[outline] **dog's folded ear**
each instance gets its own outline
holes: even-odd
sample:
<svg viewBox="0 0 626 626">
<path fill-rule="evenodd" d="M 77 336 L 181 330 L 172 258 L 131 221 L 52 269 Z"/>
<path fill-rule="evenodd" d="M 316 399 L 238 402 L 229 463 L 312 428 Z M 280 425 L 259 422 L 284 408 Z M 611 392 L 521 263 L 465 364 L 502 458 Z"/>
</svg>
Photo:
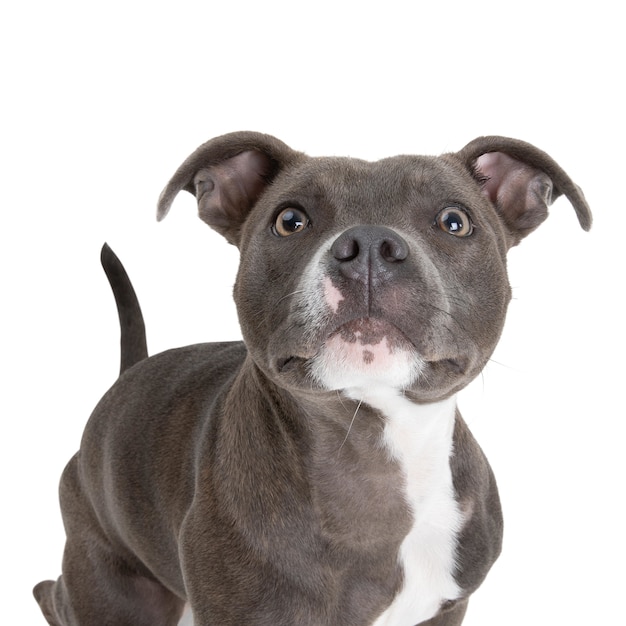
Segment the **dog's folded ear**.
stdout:
<svg viewBox="0 0 626 626">
<path fill-rule="evenodd" d="M 204 143 L 183 162 L 161 194 L 158 202 L 157 219 L 161 220 L 166 216 L 179 190 L 187 190 L 197 197 L 199 217 L 224 236 L 232 244 L 239 245 L 240 231 L 250 211 L 266 188 L 282 168 L 297 161 L 302 155 L 272 136 L 253 132 L 237 132 L 221 136 Z"/>
<path fill-rule="evenodd" d="M 566 196 L 575 210 L 581 227 L 589 231 L 592 221 L 591 212 L 581 190 L 549 155 L 526 142 L 497 136 L 487 136 L 475 139 L 455 155 L 465 164 L 482 187 L 483 193 L 492 201 L 502 218 L 510 237 L 510 245 L 514 246 L 543 222 L 548 214 L 548 207 L 561 193 Z"/>
</svg>

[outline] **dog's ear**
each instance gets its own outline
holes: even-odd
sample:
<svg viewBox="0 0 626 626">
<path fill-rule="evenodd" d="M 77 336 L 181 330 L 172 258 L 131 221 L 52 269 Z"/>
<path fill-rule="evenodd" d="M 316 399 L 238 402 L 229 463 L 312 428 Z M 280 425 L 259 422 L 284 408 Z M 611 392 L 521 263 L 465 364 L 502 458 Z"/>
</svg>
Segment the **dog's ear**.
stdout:
<svg viewBox="0 0 626 626">
<path fill-rule="evenodd" d="M 215 138 L 202 145 L 186 159 L 178 169 L 161 194 L 158 202 L 157 217 L 159 221 L 166 216 L 179 190 L 187 190 L 197 197 L 199 217 L 220 233 L 232 244 L 239 245 L 241 228 L 253 206 L 281 169 L 295 162 L 303 156 L 272 136 L 251 132 L 237 132 Z"/>
<path fill-rule="evenodd" d="M 497 136 L 476 138 L 456 154 L 469 169 L 482 188 L 484 194 L 492 201 L 501 217 L 510 236 L 510 245 L 514 246 L 543 222 L 548 214 L 548 207 L 561 193 L 566 196 L 575 210 L 582 228 L 589 231 L 592 221 L 591 212 L 581 190 L 549 155 L 526 142 Z"/>
</svg>

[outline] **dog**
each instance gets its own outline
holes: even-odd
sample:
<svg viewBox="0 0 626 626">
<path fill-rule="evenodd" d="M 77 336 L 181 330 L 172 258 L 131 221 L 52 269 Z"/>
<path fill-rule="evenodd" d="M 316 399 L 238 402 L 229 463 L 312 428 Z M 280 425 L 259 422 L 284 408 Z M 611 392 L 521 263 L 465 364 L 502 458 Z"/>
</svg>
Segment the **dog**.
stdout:
<svg viewBox="0 0 626 626">
<path fill-rule="evenodd" d="M 188 604 L 196 626 L 415 626 L 459 626 L 471 595 L 482 582 L 501 550 L 502 518 L 496 482 L 486 458 L 456 408 L 456 394 L 481 372 L 500 338 L 511 293 L 506 270 L 506 252 L 542 223 L 554 198 L 565 194 L 585 231 L 591 227 L 591 214 L 582 192 L 550 156 L 526 142 L 495 136 L 477 138 L 458 152 L 438 156 L 398 156 L 374 162 L 338 157 L 311 158 L 269 135 L 243 131 L 214 138 L 198 148 L 178 169 L 158 199 L 158 219 L 164 218 L 181 189 L 196 195 L 200 218 L 241 250 L 234 294 L 244 342 L 198 344 L 147 357 L 143 319 L 134 290 L 118 259 L 106 245 L 101 256 L 116 298 L 122 329 L 122 374 L 91 414 L 79 451 L 64 469 L 59 492 L 67 537 L 61 578 L 38 584 L 33 592 L 49 624 L 56 626 L 174 626 Z"/>
</svg>

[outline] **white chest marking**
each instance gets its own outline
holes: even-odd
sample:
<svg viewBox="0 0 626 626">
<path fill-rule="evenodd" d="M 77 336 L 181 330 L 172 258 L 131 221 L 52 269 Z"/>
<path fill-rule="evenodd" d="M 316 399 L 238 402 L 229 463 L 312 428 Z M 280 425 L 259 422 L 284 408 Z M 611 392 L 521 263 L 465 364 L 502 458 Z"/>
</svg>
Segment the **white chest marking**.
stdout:
<svg viewBox="0 0 626 626">
<path fill-rule="evenodd" d="M 434 617 L 444 601 L 458 598 L 461 592 L 454 578 L 457 536 L 462 526 L 462 514 L 455 499 L 449 460 L 452 450 L 456 401 L 454 397 L 438 403 L 419 405 L 412 403 L 396 390 L 388 388 L 349 389 L 350 398 L 362 400 L 381 411 L 387 419 L 382 442 L 404 471 L 406 482 L 406 499 L 414 516 L 413 525 L 400 547 L 399 560 L 404 572 L 404 584 L 389 607 L 376 619 L 372 626 L 413 626 Z"/>
</svg>

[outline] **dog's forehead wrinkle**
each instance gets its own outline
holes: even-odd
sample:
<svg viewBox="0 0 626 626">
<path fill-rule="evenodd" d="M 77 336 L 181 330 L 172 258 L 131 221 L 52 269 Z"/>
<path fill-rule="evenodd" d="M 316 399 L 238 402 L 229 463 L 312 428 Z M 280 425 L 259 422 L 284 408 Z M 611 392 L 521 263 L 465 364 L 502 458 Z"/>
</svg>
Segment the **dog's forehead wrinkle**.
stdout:
<svg viewBox="0 0 626 626">
<path fill-rule="evenodd" d="M 366 200 L 379 203 L 405 196 L 410 192 L 428 188 L 438 181 L 445 181 L 444 164 L 433 157 L 411 156 L 387 157 L 378 161 L 368 161 L 344 157 L 320 157 L 304 163 L 286 173 L 281 182 L 281 188 L 297 190 L 301 194 L 306 189 L 314 196 L 322 197 L 330 201 L 341 199 L 341 203 L 348 205 L 358 200 Z"/>
</svg>

